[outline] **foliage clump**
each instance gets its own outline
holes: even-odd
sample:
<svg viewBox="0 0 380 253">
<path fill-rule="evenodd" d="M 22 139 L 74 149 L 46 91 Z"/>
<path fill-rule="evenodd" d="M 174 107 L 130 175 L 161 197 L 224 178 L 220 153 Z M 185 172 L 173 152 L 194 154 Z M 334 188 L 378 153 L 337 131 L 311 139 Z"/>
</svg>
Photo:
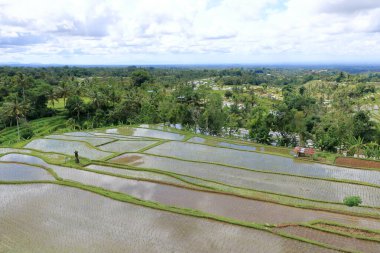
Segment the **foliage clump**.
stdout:
<svg viewBox="0 0 380 253">
<path fill-rule="evenodd" d="M 348 196 L 344 198 L 343 203 L 348 206 L 351 207 L 355 206 L 359 206 L 362 202 L 362 199 L 358 196 Z"/>
</svg>

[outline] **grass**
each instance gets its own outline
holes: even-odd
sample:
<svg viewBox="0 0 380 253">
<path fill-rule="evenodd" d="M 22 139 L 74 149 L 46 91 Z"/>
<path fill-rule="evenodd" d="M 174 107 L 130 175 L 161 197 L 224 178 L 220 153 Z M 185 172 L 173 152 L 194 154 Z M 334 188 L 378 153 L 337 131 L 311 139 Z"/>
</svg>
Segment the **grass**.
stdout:
<svg viewBox="0 0 380 253">
<path fill-rule="evenodd" d="M 29 126 L 33 129 L 34 136 L 32 137 L 34 138 L 46 135 L 52 133 L 61 128 L 66 128 L 65 121 L 66 121 L 64 116 L 54 116 L 52 117 L 42 118 L 28 122 Z M 8 127 L 0 131 L 0 146 L 9 146 L 13 145 L 15 147 L 19 147 L 29 141 L 26 140 L 19 141 L 18 137 L 17 126 Z"/>
</svg>

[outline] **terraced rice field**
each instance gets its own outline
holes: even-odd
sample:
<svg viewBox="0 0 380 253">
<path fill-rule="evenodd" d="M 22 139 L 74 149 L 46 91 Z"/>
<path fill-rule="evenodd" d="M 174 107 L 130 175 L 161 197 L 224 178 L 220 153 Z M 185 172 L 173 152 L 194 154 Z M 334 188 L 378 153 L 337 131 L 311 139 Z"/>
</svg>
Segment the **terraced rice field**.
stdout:
<svg viewBox="0 0 380 253">
<path fill-rule="evenodd" d="M 103 145 L 99 147 L 102 150 L 110 152 L 114 152 L 118 153 L 125 152 L 134 152 L 154 144 L 156 143 L 156 141 L 132 140 L 127 141 L 121 140 L 114 142 Z"/>
<path fill-rule="evenodd" d="M 51 135 L 44 137 L 50 139 L 66 140 L 79 141 L 83 141 L 88 143 L 94 146 L 102 145 L 116 140 L 112 138 L 103 137 L 89 136 L 79 136 L 61 135 Z"/>
<path fill-rule="evenodd" d="M 332 178 L 359 181 L 380 185 L 380 171 L 374 171 L 353 169 L 314 163 L 308 163 L 290 158 L 252 152 L 247 152 L 229 149 L 223 149 L 204 145 L 180 142 L 168 142 L 146 151 L 145 153 L 166 156 L 175 157 L 188 160 L 209 162 L 241 167 L 270 172 L 277 172 L 303 176 L 325 178 Z"/>
<path fill-rule="evenodd" d="M 22 252 L 169 252 L 249 252 L 254 248 L 258 252 L 332 252 L 333 251 L 298 241 L 274 235 L 270 233 L 228 224 L 145 208 L 115 201 L 90 193 L 71 188 L 51 185 L 30 185 L 26 186 L 0 186 L 1 213 L 0 218 L 0 238 L 4 238 L 1 245 L 3 251 Z"/>
<path fill-rule="evenodd" d="M 0 148 L 0 252 L 325 252 L 346 251 L 375 252 L 380 246 L 380 241 L 370 239 L 365 236 L 380 237 L 380 171 L 365 170 L 300 162 L 291 158 L 262 153 L 255 145 L 246 145 L 219 139 L 211 140 L 190 134 L 149 129 L 145 127 L 126 127 L 84 132 L 53 134 L 32 140 L 22 148 Z M 348 227 L 344 231 L 354 231 L 353 227 L 372 230 L 359 239 L 353 239 L 356 235 L 339 234 L 336 230 L 328 232 L 315 225 L 318 220 Z M 362 207 L 348 208 L 342 204 L 343 198 L 349 195 L 359 195 L 363 200 Z M 73 157 L 75 149 L 79 151 L 81 163 L 76 165 Z"/>
<path fill-rule="evenodd" d="M 0 161 L 0 181 L 26 181 L 49 180 L 54 180 L 54 178 L 45 170 L 38 167 L 23 164 L 11 163 L 1 163 Z"/>
<path fill-rule="evenodd" d="M 312 239 L 317 241 L 323 243 L 330 245 L 336 245 L 343 249 L 348 250 L 355 250 L 359 252 L 375 253 L 379 252 L 379 243 L 377 242 L 352 238 L 348 238 L 344 236 L 339 235 L 321 231 L 309 228 L 299 226 L 295 227 L 296 226 L 291 226 L 281 229 L 277 229 L 280 231 L 289 234 L 306 238 Z"/>
<path fill-rule="evenodd" d="M 171 140 L 182 140 L 184 139 L 184 135 L 182 135 L 175 133 L 165 132 L 151 129 L 139 128 L 134 128 L 133 131 L 132 136 L 149 137 L 162 139 Z"/>
<path fill-rule="evenodd" d="M 106 157 L 113 154 L 112 153 L 95 149 L 83 142 L 73 141 L 62 140 L 46 139 L 38 139 L 32 141 L 25 146 L 27 148 L 43 151 L 60 153 L 68 155 L 74 155 L 74 151 L 78 151 L 80 155 L 89 159 L 101 159 Z"/>
<path fill-rule="evenodd" d="M 134 154 L 126 154 L 109 160 L 112 162 L 123 164 L 127 164 L 138 167 L 147 168 L 153 168 L 211 180 L 220 182 L 235 186 L 301 197 L 323 201 L 342 202 L 345 196 L 354 195 L 362 196 L 363 200 L 363 204 L 371 206 L 380 206 L 380 188 L 349 184 L 345 183 L 331 182 L 320 180 L 290 176 L 264 173 L 258 173 L 253 171 L 245 170 L 210 164 L 182 161 L 165 157 L 159 157 L 150 155 Z"/>
</svg>

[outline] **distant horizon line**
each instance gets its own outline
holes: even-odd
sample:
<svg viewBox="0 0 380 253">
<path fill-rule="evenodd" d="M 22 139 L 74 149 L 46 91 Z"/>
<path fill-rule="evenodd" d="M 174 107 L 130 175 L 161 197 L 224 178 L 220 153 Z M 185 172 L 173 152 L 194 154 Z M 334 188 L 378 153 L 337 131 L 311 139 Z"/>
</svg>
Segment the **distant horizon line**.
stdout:
<svg viewBox="0 0 380 253">
<path fill-rule="evenodd" d="M 267 66 L 294 66 L 298 67 L 305 66 L 316 66 L 320 67 L 324 66 L 329 67 L 335 66 L 358 67 L 380 67 L 380 63 L 372 63 L 346 62 L 342 63 L 312 62 L 297 62 L 299 63 L 292 62 L 286 63 L 282 62 L 276 63 L 156 63 L 148 64 L 150 63 L 142 64 L 130 64 L 124 63 L 116 64 L 85 64 L 63 63 L 30 63 L 8 62 L 0 62 L 0 67 L 9 66 L 59 66 L 66 67 L 64 66 L 73 67 L 132 67 L 134 66 L 139 67 L 162 66 L 250 66 L 254 67 Z"/>
</svg>

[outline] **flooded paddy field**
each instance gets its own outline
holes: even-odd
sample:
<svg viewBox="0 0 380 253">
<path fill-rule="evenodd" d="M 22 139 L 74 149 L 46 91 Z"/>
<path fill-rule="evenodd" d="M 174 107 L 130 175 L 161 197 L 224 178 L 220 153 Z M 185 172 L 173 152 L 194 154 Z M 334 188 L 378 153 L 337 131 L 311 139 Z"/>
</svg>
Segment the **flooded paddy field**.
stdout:
<svg viewBox="0 0 380 253">
<path fill-rule="evenodd" d="M 112 141 L 116 139 L 104 137 L 88 136 L 78 136 L 60 135 L 49 135 L 44 138 L 53 139 L 69 140 L 74 141 L 83 141 L 95 146 L 101 145 Z"/>
<path fill-rule="evenodd" d="M 90 132 L 96 137 L 103 137 L 116 139 L 121 140 L 136 140 L 151 139 L 146 137 L 133 136 L 129 136 L 117 134 L 112 133 L 94 132 Z"/>
<path fill-rule="evenodd" d="M 148 154 L 153 154 L 180 158 L 189 160 L 210 162 L 242 167 L 271 172 L 278 172 L 311 177 L 330 178 L 353 180 L 380 185 L 380 171 L 376 171 L 346 168 L 315 163 L 310 163 L 299 161 L 289 158 L 272 155 L 234 150 L 230 149 L 213 147 L 205 145 L 181 142 L 168 142 L 145 151 Z"/>
<path fill-rule="evenodd" d="M 0 161 L 12 162 L 16 162 L 32 164 L 37 165 L 48 165 L 47 163 L 40 158 L 31 155 L 19 154 L 7 154 L 1 157 L 0 156 Z"/>
<path fill-rule="evenodd" d="M 64 154 L 69 155 L 74 155 L 74 151 L 77 150 L 81 156 L 91 159 L 101 159 L 113 154 L 109 152 L 98 150 L 83 142 L 75 141 L 60 140 L 48 139 L 36 139 L 27 144 L 24 148 L 29 148 L 47 152 L 55 152 Z"/>
<path fill-rule="evenodd" d="M 29 153 L 30 153 L 33 151 L 24 149 L 7 148 L 0 148 L 0 154 L 4 154 L 14 152 Z"/>
<path fill-rule="evenodd" d="M 54 180 L 54 177 L 44 169 L 37 167 L 28 165 L 13 163 L 4 163 L 0 162 L 0 181 L 24 181 L 47 180 Z"/>
<path fill-rule="evenodd" d="M 167 132 L 157 130 L 141 128 L 133 128 L 133 131 L 132 136 L 150 137 L 155 138 L 170 140 L 183 140 L 185 136 L 180 134 Z"/>
<path fill-rule="evenodd" d="M 189 186 L 189 184 L 169 176 L 164 175 L 151 172 L 134 170 L 128 169 L 123 169 L 109 166 L 95 165 L 89 165 L 85 167 L 88 169 L 95 170 L 101 172 L 106 172 L 125 176 L 138 178 L 142 179 L 155 180 L 180 185 Z"/>
<path fill-rule="evenodd" d="M 366 240 L 353 239 L 348 236 L 333 234 L 330 238 L 323 232 L 301 226 L 319 221 L 364 229 L 380 230 L 380 201 L 380 188 L 351 183 L 353 181 L 380 185 L 380 171 L 363 170 L 331 166 L 261 153 L 261 147 L 219 138 L 211 140 L 187 133 L 169 132 L 138 127 L 105 128 L 88 132 L 74 132 L 62 134 L 51 134 L 44 138 L 31 140 L 25 147 L 31 149 L 0 148 L 0 181 L 5 184 L 0 184 L 0 252 L 213 252 L 260 252 L 333 252 L 329 249 L 299 240 L 311 240 L 332 247 L 368 252 L 374 252 L 379 243 Z M 364 206 L 349 208 L 342 204 L 344 197 L 355 195 L 361 196 Z M 76 163 L 73 157 L 75 149 L 79 151 L 82 163 Z M 30 183 L 35 180 L 49 180 L 52 184 Z M 270 232 L 244 227 L 248 224 L 265 229 Z M 288 234 L 292 239 L 274 234 L 278 232 Z M 44 168 L 54 172 L 59 176 L 57 180 Z M 349 180 L 345 182 L 336 182 L 322 179 Z M 196 218 L 195 214 L 208 217 L 214 219 Z M 20 185 L 12 185 L 15 181 L 27 183 Z M 222 192 L 214 192 L 210 189 L 218 189 Z M 131 205 L 123 201 L 137 203 Z"/>
<path fill-rule="evenodd" d="M 380 229 L 380 223 L 373 219 L 363 218 L 352 218 L 346 215 L 332 214 L 325 212 L 307 210 L 259 201 L 228 195 L 188 189 L 164 184 L 122 178 L 85 171 L 55 166 L 53 169 L 61 178 L 79 182 L 86 185 L 91 185 L 114 191 L 125 193 L 134 197 L 145 200 L 161 203 L 167 205 L 198 210 L 213 214 L 245 221 L 250 221 L 263 224 L 268 223 L 273 224 L 295 222 L 307 222 L 322 219 L 352 225 L 362 226 L 371 228 Z M 100 168 L 95 166 L 88 166 L 93 169 Z"/>
<path fill-rule="evenodd" d="M 93 134 L 86 132 L 67 132 L 69 133 L 64 133 L 64 135 L 72 136 L 83 137 L 92 137 L 93 135 Z"/>
<path fill-rule="evenodd" d="M 305 238 L 323 243 L 330 245 L 334 245 L 340 248 L 348 250 L 354 250 L 360 252 L 376 253 L 379 252 L 380 246 L 380 242 L 358 239 L 354 238 L 350 238 L 336 234 L 321 231 L 310 228 L 299 226 L 291 226 L 283 228 L 276 230 L 289 234 Z"/>
<path fill-rule="evenodd" d="M 357 195 L 362 196 L 364 204 L 371 206 L 380 206 L 380 188 L 357 185 L 296 177 L 291 176 L 262 173 L 211 164 L 188 162 L 165 157 L 159 157 L 150 155 L 134 153 L 136 154 L 127 154 L 111 159 L 110 162 L 132 165 L 137 167 L 158 169 L 220 182 L 235 186 L 302 197 L 312 199 L 336 202 L 341 202 L 348 195 Z"/>
<path fill-rule="evenodd" d="M 115 152 L 119 153 L 124 152 L 134 152 L 149 146 L 158 142 L 154 141 L 134 140 L 123 141 L 125 140 L 118 140 L 118 141 L 103 145 L 99 147 L 102 150 L 110 152 Z"/>
<path fill-rule="evenodd" d="M 10 252 L 153 252 L 252 252 L 252 248 L 256 252 L 335 252 L 317 246 L 282 237 L 266 232 L 234 225 L 165 212 L 116 201 L 88 192 L 66 187 L 51 185 L 0 185 L 0 228 L 1 251 Z"/>
</svg>

